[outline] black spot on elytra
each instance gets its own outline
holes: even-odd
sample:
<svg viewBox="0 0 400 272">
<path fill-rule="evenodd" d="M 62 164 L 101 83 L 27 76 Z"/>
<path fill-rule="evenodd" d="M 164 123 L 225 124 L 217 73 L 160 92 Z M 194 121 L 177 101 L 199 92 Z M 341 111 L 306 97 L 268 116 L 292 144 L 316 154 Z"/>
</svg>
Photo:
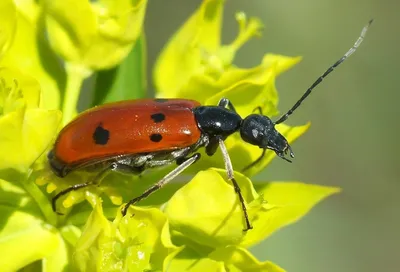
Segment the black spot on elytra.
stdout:
<svg viewBox="0 0 400 272">
<path fill-rule="evenodd" d="M 156 99 L 153 100 L 158 103 L 163 103 L 168 102 L 168 99 L 160 98 Z"/>
<path fill-rule="evenodd" d="M 93 134 L 93 139 L 96 144 L 101 145 L 105 145 L 108 143 L 110 135 L 109 131 L 103 128 L 101 123 L 96 128 Z"/>
<path fill-rule="evenodd" d="M 165 115 L 162 113 L 154 113 L 156 114 L 152 114 L 151 117 L 155 123 L 159 123 L 165 120 Z"/>
<path fill-rule="evenodd" d="M 160 142 L 162 139 L 162 135 L 157 133 L 153 134 L 150 135 L 150 140 L 153 142 Z"/>
</svg>

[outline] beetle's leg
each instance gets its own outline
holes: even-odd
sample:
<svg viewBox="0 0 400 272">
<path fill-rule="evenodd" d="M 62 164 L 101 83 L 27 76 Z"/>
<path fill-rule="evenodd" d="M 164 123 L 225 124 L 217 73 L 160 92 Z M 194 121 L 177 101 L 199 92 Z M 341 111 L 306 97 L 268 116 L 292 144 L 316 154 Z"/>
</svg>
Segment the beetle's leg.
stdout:
<svg viewBox="0 0 400 272">
<path fill-rule="evenodd" d="M 266 153 L 266 149 L 263 149 L 263 151 L 261 155 L 254 161 L 242 169 L 242 172 L 246 171 L 250 168 L 257 164 L 262 160 Z"/>
<path fill-rule="evenodd" d="M 207 155 L 210 156 L 214 155 L 215 154 L 217 150 L 219 145 L 219 141 L 217 137 L 210 137 L 209 139 L 209 143 L 206 145 L 205 150 Z"/>
<path fill-rule="evenodd" d="M 126 204 L 122 210 L 123 217 L 124 216 L 125 216 L 129 207 L 142 200 L 148 197 L 148 196 L 164 186 L 181 173 L 187 168 L 194 163 L 200 158 L 200 153 L 196 153 L 190 157 L 185 159 L 182 161 L 178 161 L 178 166 L 166 175 L 159 181 L 155 184 L 149 188 L 139 196 L 131 200 Z"/>
<path fill-rule="evenodd" d="M 94 178 L 89 181 L 84 183 L 76 184 L 61 191 L 55 195 L 52 199 L 52 207 L 53 211 L 61 215 L 63 214 L 59 212 L 57 212 L 56 207 L 56 203 L 59 198 L 68 193 L 91 185 L 98 185 L 102 180 L 110 171 L 114 171 L 129 172 L 131 173 L 140 171 L 140 169 L 137 169 L 125 164 L 123 164 L 116 162 L 112 162 L 98 173 L 94 177 Z"/>
<path fill-rule="evenodd" d="M 246 227 L 244 230 L 245 231 L 252 229 L 248 215 L 246 206 L 242 195 L 241 190 L 234 177 L 234 174 L 232 164 L 227 150 L 223 140 L 219 137 L 219 144 L 223 157 L 227 174 L 229 180 L 232 182 L 234 189 L 238 196 L 244 216 Z"/>
<path fill-rule="evenodd" d="M 218 101 L 218 106 L 222 107 L 227 108 L 236 113 L 238 113 L 233 105 L 233 104 L 229 99 L 225 98 L 221 98 L 219 102 Z M 257 111 L 258 111 L 260 115 L 263 115 L 262 109 L 260 105 L 253 110 L 253 113 Z"/>
<path fill-rule="evenodd" d="M 128 164 L 122 163 L 118 162 L 120 163 L 117 163 L 117 167 L 114 169 L 108 169 L 111 171 L 115 171 L 121 173 L 130 174 L 134 174 L 138 175 L 142 173 L 145 169 L 144 165 L 135 167 Z"/>
<path fill-rule="evenodd" d="M 233 111 L 233 112 L 237 112 L 232 103 L 229 99 L 225 98 L 221 98 L 219 102 L 218 101 L 218 106 L 222 107 L 227 108 Z M 253 111 L 253 113 L 257 111 L 259 111 L 260 116 L 261 115 L 263 114 L 261 106 L 257 106 Z"/>
<path fill-rule="evenodd" d="M 261 106 L 256 107 L 253 111 L 253 113 L 257 111 L 259 111 L 259 114 L 262 115 L 263 115 L 262 109 Z"/>
<path fill-rule="evenodd" d="M 56 211 L 56 203 L 59 198 L 64 195 L 72 191 L 74 191 L 91 185 L 100 183 L 100 182 L 105 176 L 110 171 L 111 171 L 115 170 L 118 166 L 119 165 L 115 162 L 110 164 L 110 165 L 103 169 L 98 173 L 96 175 L 93 179 L 89 181 L 84 183 L 76 184 L 65 189 L 56 194 L 52 199 L 52 207 L 53 211 L 61 215 L 64 215 L 61 213 Z"/>
<path fill-rule="evenodd" d="M 232 103 L 229 99 L 225 98 L 221 98 L 219 102 L 218 101 L 218 106 L 221 107 L 227 108 L 236 113 L 237 112 Z"/>
</svg>

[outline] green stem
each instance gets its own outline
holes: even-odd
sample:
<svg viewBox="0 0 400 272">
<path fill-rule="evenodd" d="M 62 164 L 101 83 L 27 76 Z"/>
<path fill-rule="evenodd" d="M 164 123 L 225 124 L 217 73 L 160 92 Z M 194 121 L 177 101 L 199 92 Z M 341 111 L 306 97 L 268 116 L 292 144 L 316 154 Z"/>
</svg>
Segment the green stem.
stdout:
<svg viewBox="0 0 400 272">
<path fill-rule="evenodd" d="M 46 222 L 53 225 L 54 226 L 56 226 L 57 222 L 57 217 L 56 213 L 54 213 L 51 207 L 51 205 L 49 205 L 49 201 L 47 197 L 38 187 L 34 181 L 35 177 L 31 175 L 27 181 L 25 182 L 21 182 L 21 183 L 24 188 L 28 193 L 34 200 L 38 205 L 38 206 L 41 210 L 45 218 Z"/>
<path fill-rule="evenodd" d="M 90 76 L 92 72 L 86 68 L 72 63 L 66 63 L 67 79 L 67 84 L 65 93 L 62 107 L 63 117 L 62 122 L 64 125 L 68 122 L 75 116 L 77 109 L 77 105 L 82 84 L 85 79 Z"/>
</svg>

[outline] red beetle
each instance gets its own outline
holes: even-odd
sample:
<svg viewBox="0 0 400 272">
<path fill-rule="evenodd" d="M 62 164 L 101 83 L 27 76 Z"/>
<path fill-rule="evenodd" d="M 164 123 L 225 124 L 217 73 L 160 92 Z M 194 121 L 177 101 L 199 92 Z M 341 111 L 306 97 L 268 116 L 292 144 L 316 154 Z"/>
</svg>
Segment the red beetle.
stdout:
<svg viewBox="0 0 400 272">
<path fill-rule="evenodd" d="M 87 110 L 70 123 L 60 132 L 53 148 L 48 155 L 49 163 L 53 172 L 60 177 L 64 177 L 72 171 L 81 170 L 99 169 L 98 173 L 92 181 L 72 186 L 58 193 L 52 200 L 52 208 L 56 211 L 56 200 L 63 195 L 73 190 L 99 183 L 104 175 L 110 171 L 116 171 L 135 174 L 139 174 L 145 169 L 176 163 L 177 167 L 139 196 L 129 201 L 122 210 L 124 216 L 130 206 L 145 198 L 166 184 L 199 159 L 201 154 L 196 151 L 201 147 L 205 147 L 207 155 L 212 156 L 220 146 L 225 163 L 228 178 L 233 184 L 235 191 L 238 195 L 246 222 L 246 230 L 252 229 L 246 210 L 244 200 L 239 187 L 234 178 L 232 165 L 224 141 L 227 137 L 236 132 L 240 132 L 241 137 L 245 142 L 258 146 L 263 149 L 262 156 L 250 165 L 254 164 L 261 160 L 267 149 L 275 151 L 278 156 L 290 162 L 286 156 L 288 152 L 293 159 L 294 155 L 286 139 L 275 129 L 275 125 L 284 122 L 320 82 L 336 67 L 352 54 L 361 43 L 369 26 L 370 21 L 352 48 L 320 77 L 310 87 L 289 111 L 280 118 L 274 122 L 268 117 L 261 114 L 252 114 L 242 119 L 228 99 L 222 98 L 217 106 L 201 106 L 197 101 L 181 99 L 148 99 L 118 102 L 104 105 Z"/>
</svg>

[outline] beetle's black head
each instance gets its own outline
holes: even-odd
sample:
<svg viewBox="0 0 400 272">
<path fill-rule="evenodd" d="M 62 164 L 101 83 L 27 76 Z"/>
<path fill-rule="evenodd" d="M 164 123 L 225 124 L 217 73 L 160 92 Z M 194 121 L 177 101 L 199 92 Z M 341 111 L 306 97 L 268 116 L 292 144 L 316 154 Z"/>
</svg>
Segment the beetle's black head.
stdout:
<svg viewBox="0 0 400 272">
<path fill-rule="evenodd" d="M 290 146 L 287 141 L 275 128 L 275 123 L 271 121 L 271 119 L 265 116 L 258 114 L 253 114 L 246 117 L 242 122 L 240 130 L 241 138 L 246 142 L 258 146 L 263 149 L 270 149 L 276 152 L 277 155 L 286 161 L 291 162 L 285 155 L 289 152 L 290 157 L 294 158 L 294 154 Z"/>
</svg>

